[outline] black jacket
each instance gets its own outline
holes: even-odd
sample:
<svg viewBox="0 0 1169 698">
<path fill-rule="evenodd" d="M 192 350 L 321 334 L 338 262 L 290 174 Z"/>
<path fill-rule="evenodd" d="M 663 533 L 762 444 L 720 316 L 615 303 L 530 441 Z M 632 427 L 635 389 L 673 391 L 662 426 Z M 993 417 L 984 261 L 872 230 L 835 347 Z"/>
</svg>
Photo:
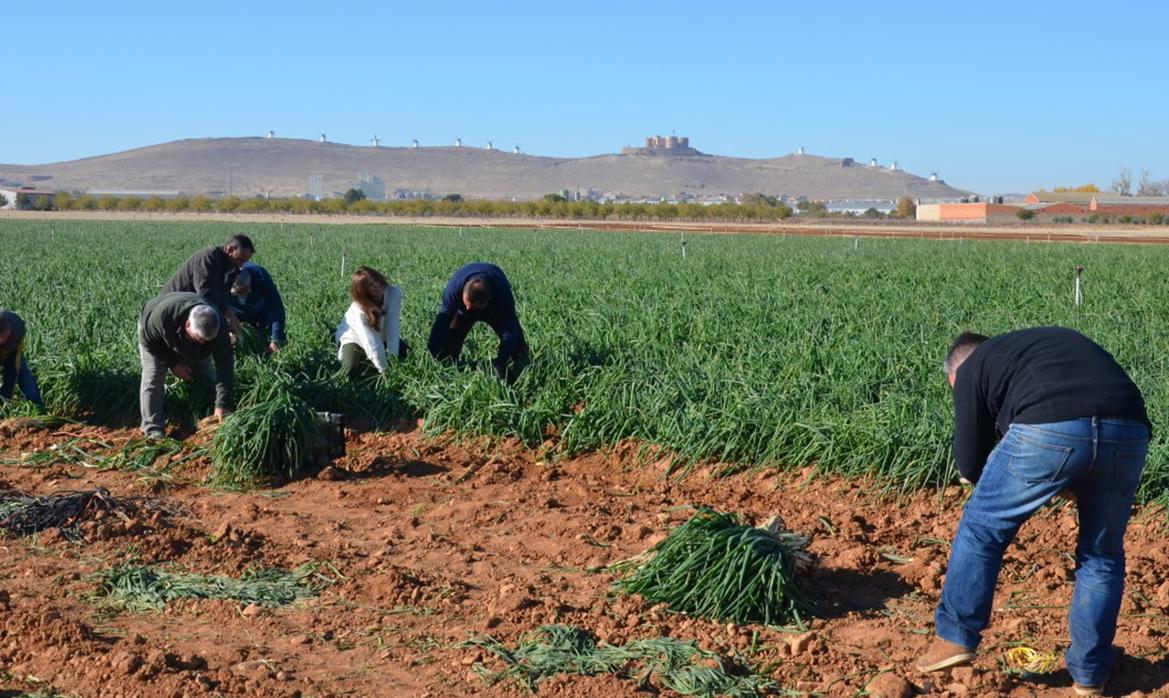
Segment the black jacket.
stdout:
<svg viewBox="0 0 1169 698">
<path fill-rule="evenodd" d="M 211 247 L 193 254 L 171 278 L 162 289 L 161 294 L 180 292 L 195 293 L 201 295 L 222 312 L 226 312 L 229 305 L 231 283 L 238 271 L 231 259 L 222 247 Z"/>
<path fill-rule="evenodd" d="M 1042 327 L 1016 331 L 996 336 L 981 343 L 959 367 L 954 387 L 955 415 L 954 456 L 958 471 L 968 480 L 977 481 L 991 451 L 1012 423 L 1042 424 L 1095 416 L 1132 419 L 1150 425 L 1141 392 L 1110 354 L 1090 339 L 1071 329 L 1056 327 Z"/>
</svg>

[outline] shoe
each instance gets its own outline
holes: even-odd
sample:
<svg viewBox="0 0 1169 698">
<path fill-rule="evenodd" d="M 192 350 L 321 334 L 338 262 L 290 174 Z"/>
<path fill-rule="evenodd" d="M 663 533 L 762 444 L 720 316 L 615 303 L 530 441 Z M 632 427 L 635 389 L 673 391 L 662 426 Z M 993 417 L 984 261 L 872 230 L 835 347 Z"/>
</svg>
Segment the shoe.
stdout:
<svg viewBox="0 0 1169 698">
<path fill-rule="evenodd" d="M 152 430 L 145 433 L 145 438 L 150 441 L 160 441 L 166 438 L 164 431 Z"/>
<path fill-rule="evenodd" d="M 1104 695 L 1104 684 L 1094 685 L 1083 685 L 1077 683 L 1073 686 L 1075 695 L 1084 696 Z"/>
<path fill-rule="evenodd" d="M 976 656 L 973 650 L 945 640 L 936 636 L 925 652 L 917 661 L 915 666 L 920 673 L 929 673 L 957 666 L 971 663 Z"/>
</svg>

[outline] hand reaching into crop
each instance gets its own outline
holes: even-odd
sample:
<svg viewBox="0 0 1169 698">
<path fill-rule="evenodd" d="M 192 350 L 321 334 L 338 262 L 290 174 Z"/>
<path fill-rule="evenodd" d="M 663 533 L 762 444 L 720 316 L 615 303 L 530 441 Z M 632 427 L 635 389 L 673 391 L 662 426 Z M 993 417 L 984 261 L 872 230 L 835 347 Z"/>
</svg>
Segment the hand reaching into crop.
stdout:
<svg viewBox="0 0 1169 698">
<path fill-rule="evenodd" d="M 180 363 L 175 365 L 172 369 L 172 371 L 180 380 L 188 381 L 192 380 L 192 374 L 189 366 Z"/>
<path fill-rule="evenodd" d="M 268 344 L 268 352 L 271 354 L 275 354 L 280 352 L 281 348 L 277 342 L 273 341 Z"/>
<path fill-rule="evenodd" d="M 231 309 L 227 309 L 224 314 L 228 323 L 229 331 L 233 336 L 238 334 L 240 325 L 239 319 Z"/>
<path fill-rule="evenodd" d="M 214 418 L 220 422 L 232 413 L 232 411 L 226 408 L 218 407 L 214 409 Z"/>
</svg>

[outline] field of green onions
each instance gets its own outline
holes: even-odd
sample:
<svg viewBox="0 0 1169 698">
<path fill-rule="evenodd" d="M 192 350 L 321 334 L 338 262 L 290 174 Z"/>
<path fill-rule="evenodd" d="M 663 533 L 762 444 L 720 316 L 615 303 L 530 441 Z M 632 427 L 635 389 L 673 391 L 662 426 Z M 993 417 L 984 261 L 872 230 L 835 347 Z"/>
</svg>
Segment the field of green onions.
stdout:
<svg viewBox="0 0 1169 698">
<path fill-rule="evenodd" d="M 358 225 L 0 221 L 0 305 L 18 311 L 30 325 L 27 352 L 51 412 L 122 426 L 136 425 L 138 372 L 134 325 L 139 310 L 190 253 L 241 231 L 254 238 L 257 257 L 279 284 L 289 310 L 289 347 L 275 359 L 241 358 L 236 365 L 240 403 L 259 402 L 274 374 L 292 380 L 311 406 L 384 425 L 400 417 L 423 417 L 429 431 L 514 436 L 534 446 L 550 438 L 566 453 L 606 447 L 627 438 L 668 448 L 682 467 L 710 458 L 734 468 L 813 465 L 825 472 L 877 477 L 894 488 L 915 488 L 950 481 L 951 403 L 940 363 L 951 337 L 964 328 L 991 334 L 1029 325 L 1056 324 L 1079 328 L 1115 354 L 1144 391 L 1154 425 L 1165 425 L 1169 400 L 1169 275 L 1169 250 L 1161 247 L 704 235 L 682 235 Z M 534 361 L 511 387 L 480 371 L 437 364 L 425 352 L 426 337 L 443 287 L 452 270 L 473 259 L 498 263 L 511 278 Z M 338 382 L 333 332 L 347 305 L 347 273 L 360 264 L 376 267 L 404 289 L 403 334 L 414 353 L 381 380 L 353 385 Z M 211 392 L 173 381 L 167 407 L 172 417 L 193 421 L 211 412 Z M 1169 464 L 1162 427 L 1156 431 L 1141 495 L 1146 500 L 1166 498 Z M 463 358 L 485 360 L 493 357 L 497 340 L 487 327 L 473 331 Z M 1073 305 L 1073 267 L 1084 265 L 1084 304 Z"/>
</svg>

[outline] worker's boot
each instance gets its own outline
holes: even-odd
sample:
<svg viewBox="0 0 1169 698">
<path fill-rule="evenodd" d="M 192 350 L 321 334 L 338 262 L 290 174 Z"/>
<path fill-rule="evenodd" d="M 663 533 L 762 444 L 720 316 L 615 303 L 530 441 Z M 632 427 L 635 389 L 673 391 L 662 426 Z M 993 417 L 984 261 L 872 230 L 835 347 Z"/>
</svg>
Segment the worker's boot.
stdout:
<svg viewBox="0 0 1169 698">
<path fill-rule="evenodd" d="M 922 673 L 929 673 L 946 669 L 957 666 L 971 663 L 976 656 L 973 650 L 945 640 L 939 637 L 935 637 L 925 652 L 916 662 L 916 668 Z"/>
</svg>

